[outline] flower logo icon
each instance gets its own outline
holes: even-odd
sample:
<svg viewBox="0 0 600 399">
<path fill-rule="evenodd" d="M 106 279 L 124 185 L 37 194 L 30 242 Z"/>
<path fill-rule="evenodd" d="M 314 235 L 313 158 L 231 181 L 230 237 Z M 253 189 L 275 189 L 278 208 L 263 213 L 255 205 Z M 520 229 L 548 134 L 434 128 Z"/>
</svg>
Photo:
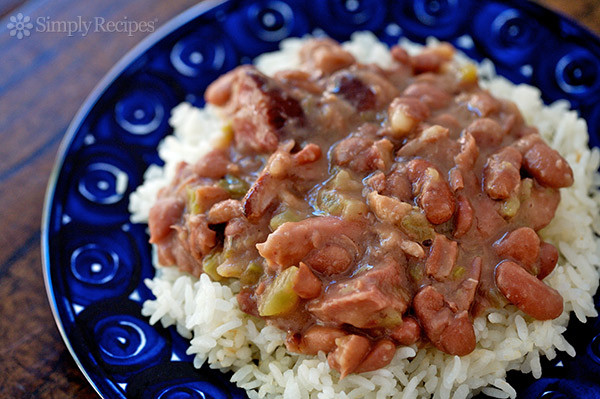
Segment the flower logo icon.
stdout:
<svg viewBox="0 0 600 399">
<path fill-rule="evenodd" d="M 10 31 L 10 36 L 13 37 L 15 36 L 19 39 L 30 36 L 30 31 L 33 27 L 33 25 L 29 16 L 25 16 L 21 13 L 18 13 L 16 17 L 14 16 L 10 16 L 10 21 L 7 25 L 7 27 Z"/>
</svg>

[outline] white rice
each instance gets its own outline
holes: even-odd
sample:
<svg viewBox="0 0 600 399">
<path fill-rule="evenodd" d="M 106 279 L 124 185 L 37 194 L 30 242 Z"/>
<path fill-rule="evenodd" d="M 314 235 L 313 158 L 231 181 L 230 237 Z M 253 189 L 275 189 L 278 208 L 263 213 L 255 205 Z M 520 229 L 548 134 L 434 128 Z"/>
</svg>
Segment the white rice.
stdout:
<svg viewBox="0 0 600 399">
<path fill-rule="evenodd" d="M 510 99 L 518 105 L 527 122 L 538 127 L 542 136 L 567 159 L 574 171 L 575 183 L 571 188 L 561 190 L 562 199 L 553 222 L 541 232 L 543 239 L 557 246 L 561 254 L 556 270 L 544 281 L 560 292 L 564 299 L 564 313 L 556 319 L 549 321 L 533 321 L 515 308 L 495 309 L 473 321 L 478 345 L 471 354 L 461 357 L 447 355 L 434 348 L 399 347 L 391 364 L 384 369 L 358 375 L 351 375 L 340 382 L 337 372 L 331 371 L 322 352 L 316 357 L 287 353 L 284 345 L 285 333 L 240 311 L 235 296 L 239 286 L 228 287 L 212 281 L 204 274 L 198 279 L 180 272 L 175 268 L 157 268 L 156 277 L 145 282 L 157 299 L 145 302 L 142 312 L 153 324 L 160 321 L 163 326 L 175 325 L 180 334 L 191 340 L 188 353 L 194 355 L 194 365 L 199 368 L 206 362 L 213 368 L 234 372 L 230 381 L 247 390 L 250 398 L 318 399 L 337 398 L 466 398 L 480 391 L 492 397 L 515 398 L 517 393 L 505 380 L 507 370 L 519 370 L 539 378 L 542 374 L 540 357 L 554 358 L 559 350 L 575 356 L 574 348 L 562 337 L 572 310 L 580 321 L 597 315 L 592 298 L 599 284 L 600 244 L 593 232 L 600 233 L 599 150 L 589 150 L 586 122 L 569 109 L 569 104 L 563 100 L 544 107 L 538 89 L 527 85 L 515 85 L 496 75 L 491 61 L 484 61 L 479 66 L 481 84 L 498 97 Z M 164 169 L 153 165 L 146 171 L 144 184 L 131 195 L 129 208 L 134 222 L 145 222 L 158 190 L 169 182 L 179 161 L 193 162 L 210 150 L 212 143 L 220 136 L 223 123 L 212 106 L 199 110 L 184 102 L 174 109 L 170 120 L 175 132 L 160 144 L 159 153 L 165 164 Z M 388 49 L 369 33 L 359 33 L 343 46 L 363 62 L 375 62 L 383 66 L 389 65 L 391 59 Z M 282 51 L 258 57 L 257 67 L 269 75 L 282 69 L 295 67 L 298 62 L 297 53 L 301 39 L 288 39 L 282 43 Z M 413 51 L 421 46 L 404 41 L 403 45 Z"/>
</svg>

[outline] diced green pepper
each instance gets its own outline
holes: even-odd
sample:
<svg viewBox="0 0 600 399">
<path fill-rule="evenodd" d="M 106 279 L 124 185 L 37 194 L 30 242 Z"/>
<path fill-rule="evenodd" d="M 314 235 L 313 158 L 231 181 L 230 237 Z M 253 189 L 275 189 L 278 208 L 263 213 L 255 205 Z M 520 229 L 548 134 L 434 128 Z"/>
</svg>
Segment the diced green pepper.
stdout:
<svg viewBox="0 0 600 399">
<path fill-rule="evenodd" d="M 419 211 L 412 209 L 407 215 L 402 218 L 401 222 L 401 226 L 405 233 L 409 235 L 413 239 L 418 242 L 422 242 L 428 239 L 433 239 L 435 236 L 435 231 L 431 226 L 425 215 Z"/>
<path fill-rule="evenodd" d="M 457 280 L 463 277 L 466 271 L 466 270 L 464 267 L 460 266 L 456 266 L 452 271 L 452 278 L 456 280 Z"/>
<path fill-rule="evenodd" d="M 189 213 L 193 215 L 201 213 L 200 212 L 200 206 L 197 197 L 197 192 L 196 187 L 192 187 L 188 186 L 186 189 L 187 197 L 187 208 Z"/>
<path fill-rule="evenodd" d="M 297 222 L 303 220 L 302 216 L 297 211 L 287 208 L 285 210 L 273 216 L 270 221 L 269 225 L 272 231 L 274 231 L 282 225 L 287 222 Z"/>
<path fill-rule="evenodd" d="M 417 263 L 413 264 L 409 267 L 409 273 L 411 277 L 414 282 L 418 282 L 424 277 L 424 273 L 423 266 Z"/>
<path fill-rule="evenodd" d="M 222 255 L 221 251 L 214 251 L 206 255 L 205 255 L 202 261 L 203 272 L 207 274 L 213 281 L 220 281 L 224 278 L 217 273 L 217 269 L 221 263 L 221 255 Z"/>
<path fill-rule="evenodd" d="M 290 312 L 297 306 L 299 299 L 293 288 L 295 279 L 298 272 L 298 268 L 293 266 L 286 269 L 277 276 L 275 278 L 258 299 L 258 310 L 260 316 L 274 316 Z"/>
<path fill-rule="evenodd" d="M 257 283 L 263 273 L 263 266 L 258 262 L 254 261 L 249 263 L 246 269 L 240 277 L 240 282 L 245 285 L 253 285 Z"/>
<path fill-rule="evenodd" d="M 239 199 L 243 197 L 249 189 L 249 185 L 242 179 L 238 177 L 228 174 L 222 179 L 218 181 L 217 185 L 225 190 L 230 194 L 233 199 Z"/>
</svg>

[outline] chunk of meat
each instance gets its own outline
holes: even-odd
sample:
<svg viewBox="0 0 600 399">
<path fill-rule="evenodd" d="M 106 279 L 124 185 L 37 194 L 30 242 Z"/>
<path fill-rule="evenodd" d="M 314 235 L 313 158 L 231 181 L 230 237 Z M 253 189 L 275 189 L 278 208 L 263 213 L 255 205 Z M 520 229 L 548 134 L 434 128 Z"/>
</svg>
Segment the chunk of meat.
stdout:
<svg viewBox="0 0 600 399">
<path fill-rule="evenodd" d="M 300 298 L 307 299 L 312 299 L 317 297 L 321 294 L 322 284 L 320 279 L 314 275 L 308 266 L 301 261 L 298 268 L 298 272 L 295 279 L 293 283 L 293 289 Z"/>
<path fill-rule="evenodd" d="M 232 122 L 236 143 L 243 151 L 249 149 L 259 152 L 271 152 L 276 150 L 282 130 L 287 124 L 303 125 L 304 119 L 304 112 L 298 101 L 284 89 L 280 83 L 258 71 L 255 67 L 247 65 L 235 69 L 217 80 L 208 88 L 206 98 L 208 102 L 214 101 L 215 105 L 223 106 L 225 114 Z"/>
<path fill-rule="evenodd" d="M 216 245 L 216 232 L 210 229 L 208 225 L 207 218 L 205 215 L 186 215 L 187 238 L 188 250 L 196 259 L 201 260 L 203 256 L 209 253 L 212 248 Z"/>
<path fill-rule="evenodd" d="M 230 162 L 229 157 L 225 150 L 218 149 L 209 152 L 198 160 L 193 166 L 193 170 L 198 176 L 218 179 L 226 175 L 229 171 Z"/>
<path fill-rule="evenodd" d="M 402 220 L 412 209 L 412 205 L 394 198 L 378 194 L 378 193 L 374 191 L 369 193 L 367 197 L 368 203 L 371 209 L 378 218 L 382 221 L 394 224 L 399 224 Z"/>
<path fill-rule="evenodd" d="M 502 126 L 494 120 L 489 118 L 479 118 L 474 121 L 466 128 L 466 132 L 470 134 L 475 140 L 478 146 L 485 147 L 487 148 L 497 146 L 503 141 L 504 133 Z"/>
<path fill-rule="evenodd" d="M 519 151 L 512 147 L 506 147 L 489 157 L 484 169 L 483 183 L 485 192 L 493 199 L 506 199 L 518 191 L 521 180 L 520 172 L 522 157 Z"/>
<path fill-rule="evenodd" d="M 391 362 L 396 351 L 396 346 L 390 339 L 381 339 L 374 343 L 369 353 L 363 359 L 355 370 L 356 373 L 360 373 L 372 371 L 385 367 Z"/>
<path fill-rule="evenodd" d="M 266 259 L 270 268 L 285 268 L 300 263 L 312 250 L 323 248 L 328 245 L 339 243 L 349 245 L 348 239 L 352 242 L 357 242 L 361 234 L 361 229 L 360 225 L 333 217 L 312 217 L 299 222 L 289 222 L 285 223 L 272 233 L 268 237 L 264 243 L 256 245 L 260 255 Z"/>
<path fill-rule="evenodd" d="M 535 266 L 540 249 L 540 240 L 538 235 L 533 229 L 526 227 L 522 227 L 506 234 L 499 240 L 494 243 L 493 247 L 498 255 L 504 259 L 511 259 L 517 262 L 531 273 L 536 274 Z"/>
<path fill-rule="evenodd" d="M 204 185 L 192 189 L 194 197 L 193 206 L 194 209 L 187 209 L 191 213 L 203 213 L 207 211 L 214 205 L 229 198 L 230 196 L 228 192 L 224 189 L 217 186 L 212 186 Z"/>
<path fill-rule="evenodd" d="M 303 148 L 298 152 L 294 154 L 294 158 L 298 166 L 299 165 L 305 165 L 316 161 L 320 159 L 322 155 L 321 148 L 317 145 L 313 143 L 309 143 Z"/>
<path fill-rule="evenodd" d="M 352 136 L 343 140 L 333 148 L 333 162 L 337 165 L 346 167 L 358 173 L 362 173 L 377 170 L 385 170 L 386 166 L 386 162 L 392 158 L 391 153 L 394 147 L 390 145 L 386 146 L 381 146 L 372 140 L 362 137 Z"/>
<path fill-rule="evenodd" d="M 555 150 L 544 143 L 538 143 L 529 149 L 525 154 L 523 158 L 523 165 L 526 171 L 532 175 L 541 185 L 553 188 L 570 187 L 573 183 L 573 172 L 566 160 Z"/>
<path fill-rule="evenodd" d="M 467 311 L 461 311 L 457 313 L 453 313 L 449 307 L 445 305 L 443 296 L 433 286 L 426 286 L 419 291 L 415 296 L 413 300 L 413 307 L 425 333 L 434 346 L 448 354 L 462 356 L 469 354 L 474 350 L 476 343 L 475 333 Z"/>
<path fill-rule="evenodd" d="M 315 69 L 326 75 L 349 66 L 355 62 L 355 60 L 351 53 L 345 50 L 337 43 L 330 39 L 324 38 L 310 41 L 301 47 L 299 54 L 300 60 L 310 72 Z"/>
<path fill-rule="evenodd" d="M 430 113 L 429 108 L 422 102 L 415 98 L 409 97 L 396 97 L 391 103 L 388 108 L 388 119 L 391 133 L 394 137 L 399 138 L 403 137 L 411 132 L 416 127 L 418 123 L 428 118 Z"/>
<path fill-rule="evenodd" d="M 327 356 L 328 363 L 331 368 L 337 370 L 341 374 L 340 379 L 345 378 L 348 374 L 352 373 L 358 368 L 362 361 L 370 350 L 371 346 L 369 338 L 353 334 L 335 339 L 336 349 Z"/>
<path fill-rule="evenodd" d="M 474 212 L 469 200 L 463 195 L 459 195 L 457 199 L 457 206 L 455 218 L 455 226 L 453 234 L 455 238 L 459 238 L 465 235 L 470 229 L 473 223 L 474 217 Z"/>
<path fill-rule="evenodd" d="M 559 292 L 545 284 L 516 263 L 511 261 L 504 261 L 497 265 L 495 271 L 495 279 L 497 287 L 506 298 L 510 302 L 522 311 L 532 317 L 539 320 L 548 320 L 557 318 L 563 312 L 563 299 Z"/>
<path fill-rule="evenodd" d="M 558 250 L 551 244 L 544 242 L 542 242 L 540 246 L 539 253 L 539 271 L 537 274 L 537 278 L 541 280 L 550 274 L 554 269 L 557 263 L 559 256 Z"/>
<path fill-rule="evenodd" d="M 426 273 L 439 281 L 441 281 L 448 277 L 448 276 L 454 267 L 458 256 L 458 245 L 456 241 L 449 240 L 445 235 L 440 234 L 436 234 L 431 247 L 429 255 L 426 261 Z"/>
<path fill-rule="evenodd" d="M 328 323 L 349 324 L 359 328 L 371 328 L 383 326 L 400 318 L 407 308 L 409 295 L 401 288 L 407 284 L 406 277 L 400 275 L 400 266 L 390 258 L 386 258 L 385 262 L 368 271 L 349 279 L 332 284 L 322 296 L 308 304 L 308 310 L 320 320 Z"/>
<path fill-rule="evenodd" d="M 457 312 L 465 310 L 468 311 L 473 303 L 475 298 L 481 277 L 482 267 L 482 261 L 481 257 L 477 256 L 473 260 L 467 276 L 461 283 L 456 290 L 449 293 L 447 300 L 449 306 L 453 312 Z"/>
<path fill-rule="evenodd" d="M 310 355 L 316 355 L 320 351 L 327 353 L 332 352 L 336 347 L 336 339 L 346 336 L 348 334 L 339 328 L 314 325 L 308 329 L 304 334 L 289 334 L 285 343 L 287 349 L 292 352 Z"/>
<path fill-rule="evenodd" d="M 409 316 L 405 316 L 402 320 L 402 323 L 396 327 L 392 329 L 390 337 L 399 344 L 407 346 L 412 345 L 419 341 L 421 332 L 421 329 L 418 323 L 414 318 Z"/>
<path fill-rule="evenodd" d="M 181 219 L 185 205 L 183 201 L 177 198 L 169 197 L 164 197 L 157 200 L 150 210 L 148 222 L 150 233 L 150 243 L 157 244 L 167 237 L 172 232 L 172 226 L 179 222 Z"/>
<path fill-rule="evenodd" d="M 218 224 L 225 223 L 235 218 L 243 216 L 243 208 L 241 202 L 237 200 L 231 199 L 227 199 L 213 205 L 210 209 L 208 213 L 207 218 L 209 224 Z"/>
<path fill-rule="evenodd" d="M 412 159 L 407 165 L 408 177 L 412 184 L 412 190 L 417 199 L 417 203 L 422 207 L 428 220 L 434 224 L 440 224 L 449 220 L 455 212 L 455 200 L 447 181 L 442 177 L 438 169 L 429 162 L 422 159 Z"/>
</svg>

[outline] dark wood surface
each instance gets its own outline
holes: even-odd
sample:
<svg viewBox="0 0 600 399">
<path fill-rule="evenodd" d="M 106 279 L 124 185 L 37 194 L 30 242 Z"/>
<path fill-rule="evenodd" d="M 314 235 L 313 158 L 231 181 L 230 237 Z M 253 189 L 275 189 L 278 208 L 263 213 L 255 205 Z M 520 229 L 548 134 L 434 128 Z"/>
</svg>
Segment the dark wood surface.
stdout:
<svg viewBox="0 0 600 399">
<path fill-rule="evenodd" d="M 75 364 L 65 346 L 56 327 L 47 301 L 41 268 L 40 249 L 40 223 L 45 189 L 60 141 L 70 121 L 85 98 L 106 72 L 130 49 L 143 38 L 145 34 L 94 33 L 84 37 L 77 35 L 70 37 L 56 33 L 43 33 L 20 40 L 10 36 L 6 26 L 10 16 L 20 12 L 33 18 L 48 16 L 55 20 L 72 20 L 80 16 L 91 18 L 98 16 L 117 21 L 127 15 L 129 20 L 146 21 L 156 20 L 157 27 L 193 4 L 192 0 L 105 0 L 101 1 L 85 0 L 76 1 L 60 0 L 0 0 L 0 95 L 0 240 L 0 398 L 90 398 L 97 397 Z M 600 0 L 539 0 L 538 2 L 569 14 L 596 32 L 600 34 Z"/>
</svg>

